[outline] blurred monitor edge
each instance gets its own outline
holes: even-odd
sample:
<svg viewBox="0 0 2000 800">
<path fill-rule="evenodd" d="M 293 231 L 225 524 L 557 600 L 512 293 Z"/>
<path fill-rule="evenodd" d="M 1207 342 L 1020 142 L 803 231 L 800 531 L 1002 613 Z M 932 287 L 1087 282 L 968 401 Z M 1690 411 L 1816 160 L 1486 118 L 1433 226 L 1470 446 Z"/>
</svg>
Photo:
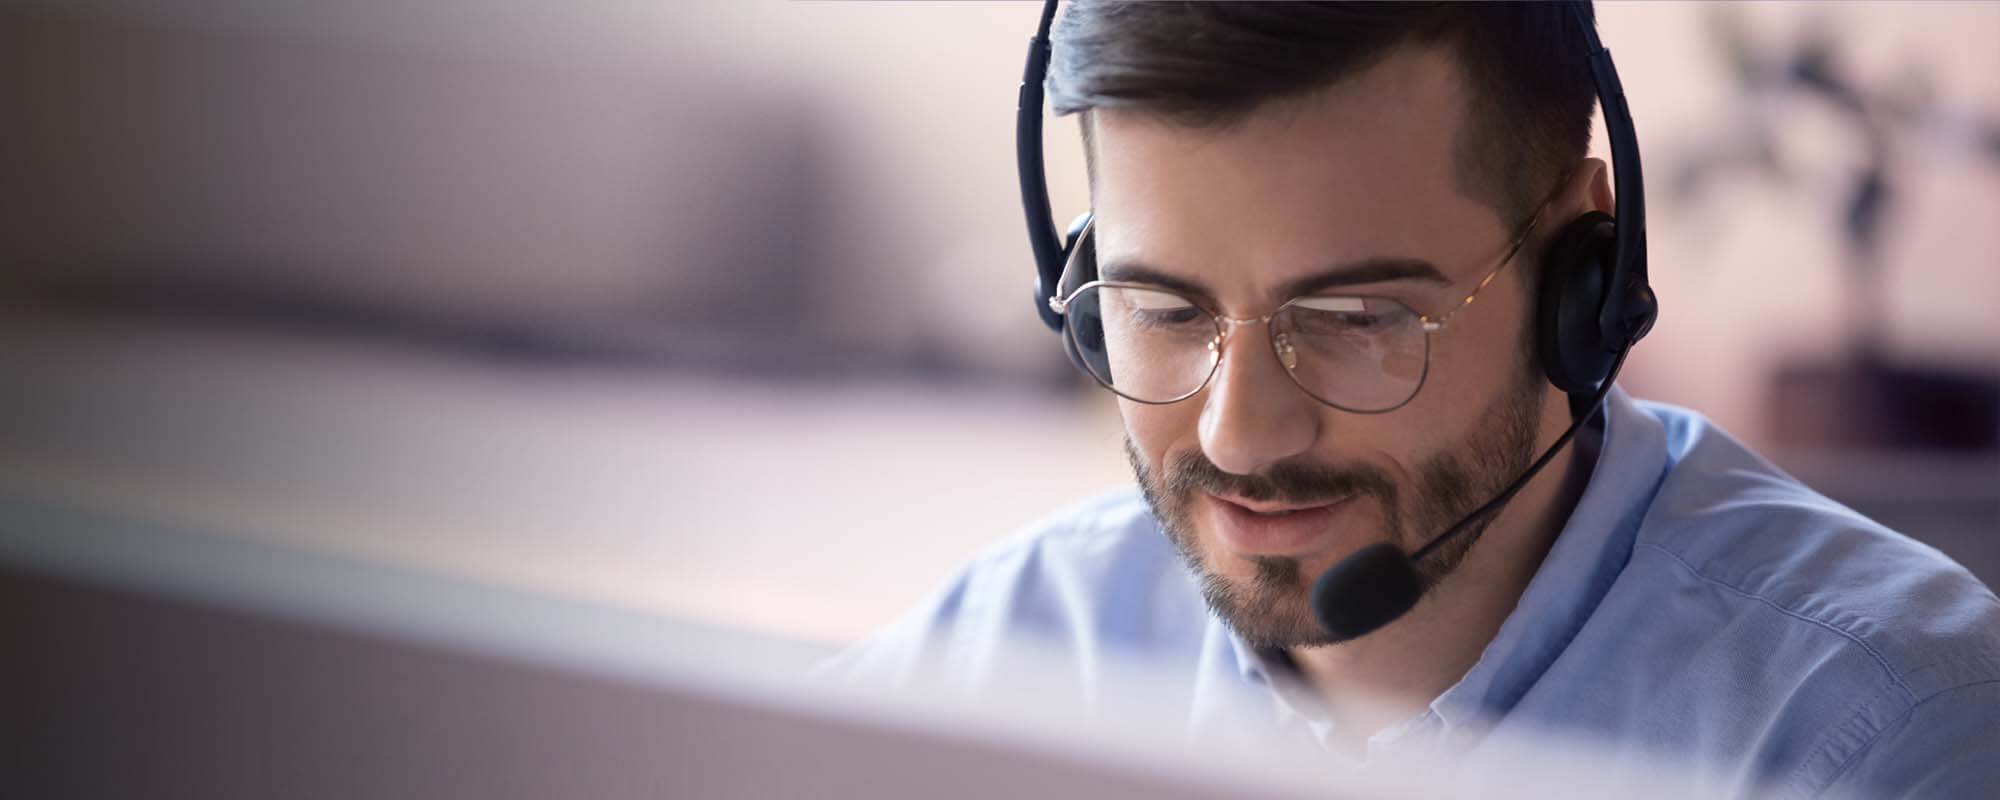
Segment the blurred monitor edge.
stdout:
<svg viewBox="0 0 2000 800">
<path fill-rule="evenodd" d="M 193 531 L 0 488 L 0 641 L 9 655 L 0 673 L 22 703 L 5 715 L 5 794 L 16 796 L 548 797 L 1039 796 L 1139 797 L 1546 796 L 1559 775 L 1562 796 L 1635 789 L 1630 773 L 1589 778 L 1566 767 L 1521 776 L 1521 789 L 1422 768 L 1342 775 L 1285 746 L 1258 751 L 1189 748 L 1179 734 L 1136 720 L 1084 719 L 1074 710 L 1020 701 L 974 703 L 917 688 L 893 691 L 801 680 L 823 649 L 264 543 L 227 533 Z M 1570 752 L 1545 762 L 1588 770 L 1588 753 Z"/>
</svg>

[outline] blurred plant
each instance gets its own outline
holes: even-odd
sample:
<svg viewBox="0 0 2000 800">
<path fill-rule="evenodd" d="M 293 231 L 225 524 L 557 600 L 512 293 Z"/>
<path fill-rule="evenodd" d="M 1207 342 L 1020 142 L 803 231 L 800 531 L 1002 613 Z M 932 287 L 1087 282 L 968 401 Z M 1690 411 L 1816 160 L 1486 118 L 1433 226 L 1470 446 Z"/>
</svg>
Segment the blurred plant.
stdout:
<svg viewBox="0 0 2000 800">
<path fill-rule="evenodd" d="M 1671 171 L 1668 198 L 1682 205 L 1695 205 L 1720 179 L 1750 177 L 1795 190 L 1813 188 L 1801 179 L 1807 172 L 1830 169 L 1846 171 L 1836 225 L 1845 244 L 1853 347 L 1863 356 L 1881 352 L 1886 334 L 1882 304 L 1872 301 L 1881 286 L 1883 233 L 1905 176 L 1898 155 L 1914 144 L 1963 149 L 1976 158 L 2000 167 L 2000 117 L 1950 108 L 1940 103 L 1928 69 L 1912 59 L 1898 75 L 1872 82 L 1855 74 L 1843 59 L 1843 44 L 1824 11 L 1810 16 L 1790 50 L 1779 50 L 1750 30 L 1738 8 L 1712 5 L 1705 20 L 1734 81 L 1739 112 L 1718 135 L 1693 147 Z M 1783 133 L 1802 104 L 1821 107 L 1854 132 L 1860 143 L 1860 159 L 1831 166 L 1803 162 Z"/>
<path fill-rule="evenodd" d="M 1830 362 L 1823 357 L 1788 360 L 1777 369 L 1768 411 L 1776 439 L 1783 444 L 1812 447 L 1909 448 L 1991 451 L 2000 446 L 2000 380 L 1990 373 L 1899 362 L 1889 356 L 1886 305 L 1878 301 L 1884 285 L 1883 239 L 1907 174 L 1902 154 L 1916 146 L 1957 149 L 1971 159 L 2000 167 L 2000 117 L 1947 107 L 1938 100 L 1930 70 L 1912 58 L 1899 73 L 1881 80 L 1865 80 L 1843 60 L 1843 42 L 1823 9 L 1815 9 L 1789 50 L 1776 48 L 1748 28 L 1738 9 L 1714 5 L 1705 19 L 1734 80 L 1736 111 L 1715 136 L 1692 149 L 1669 173 L 1668 199 L 1686 207 L 1698 204 L 1703 194 L 1725 178 L 1763 180 L 1793 192 L 1822 192 L 1819 177 L 1836 170 L 1841 193 L 1834 220 L 1845 249 L 1847 340 Z M 1821 111 L 1856 136 L 1858 157 L 1830 164 L 1793 134 L 1802 116 Z"/>
</svg>

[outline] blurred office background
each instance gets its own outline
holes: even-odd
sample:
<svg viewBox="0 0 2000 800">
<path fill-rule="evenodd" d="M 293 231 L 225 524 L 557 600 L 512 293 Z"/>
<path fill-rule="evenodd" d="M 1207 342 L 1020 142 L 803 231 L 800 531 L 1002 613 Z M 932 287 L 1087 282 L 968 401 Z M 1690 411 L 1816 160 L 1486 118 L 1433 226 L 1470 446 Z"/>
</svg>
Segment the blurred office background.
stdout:
<svg viewBox="0 0 2000 800">
<path fill-rule="evenodd" d="M 1028 306 L 1031 269 L 1013 186 L 1012 103 L 1036 3 L 313 2 L 54 0 L 0 4 L 0 484 L 143 518 L 825 644 L 849 642 L 919 600 L 974 551 L 1074 499 L 1127 484 L 1115 407 L 1074 375 Z M 2000 82 L 2000 4 L 1606 4 L 1600 27 L 1618 58 L 1647 156 L 1653 277 L 1666 313 L 1624 379 L 1636 394 L 1695 407 L 1812 484 L 2000 579 Z M 1064 119 L 1047 137 L 1059 218 L 1087 207 L 1074 126 Z"/>
</svg>

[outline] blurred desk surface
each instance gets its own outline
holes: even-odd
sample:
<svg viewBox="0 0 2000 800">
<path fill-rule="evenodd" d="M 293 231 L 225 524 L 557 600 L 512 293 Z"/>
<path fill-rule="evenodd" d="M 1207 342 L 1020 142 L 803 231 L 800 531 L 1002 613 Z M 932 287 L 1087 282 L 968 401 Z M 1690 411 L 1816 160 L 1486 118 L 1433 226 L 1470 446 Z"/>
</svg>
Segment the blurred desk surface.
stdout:
<svg viewBox="0 0 2000 800">
<path fill-rule="evenodd" d="M 836 384 L 625 369 L 509 365 L 438 354 L 269 334 L 102 319 L 0 318 L 0 482 L 175 522 L 717 625 L 827 644 L 851 642 L 917 603 L 978 548 L 1088 494 L 1129 484 L 1115 415 L 1104 397 L 1037 395 L 1017 387 L 927 383 L 913 379 Z M 2000 460 L 1903 454 L 1784 453 L 1773 459 L 1818 489 L 1959 559 L 1990 585 L 2000 583 Z"/>
<path fill-rule="evenodd" d="M 1113 411 L 1088 399 L 1034 394 L 1018 388 L 901 381 L 831 384 L 626 369 L 519 365 L 274 334 L 108 319 L 0 318 L 0 480 L 155 518 L 745 630 L 831 644 L 851 642 L 918 602 L 977 549 L 1073 500 L 1129 481 Z"/>
</svg>

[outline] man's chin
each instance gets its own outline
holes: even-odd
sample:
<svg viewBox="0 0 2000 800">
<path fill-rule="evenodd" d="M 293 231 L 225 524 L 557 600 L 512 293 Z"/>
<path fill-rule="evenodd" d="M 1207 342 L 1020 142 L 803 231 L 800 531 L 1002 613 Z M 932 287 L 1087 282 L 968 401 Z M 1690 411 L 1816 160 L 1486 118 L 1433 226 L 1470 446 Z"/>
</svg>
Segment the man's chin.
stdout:
<svg viewBox="0 0 2000 800">
<path fill-rule="evenodd" d="M 1213 538 L 1205 539 L 1204 544 L 1208 547 L 1203 560 L 1203 573 L 1217 576 L 1233 584 L 1253 585 L 1270 590 L 1295 590 L 1303 602 L 1313 583 L 1323 572 L 1366 547 L 1384 541 L 1377 536 L 1334 536 L 1309 550 L 1294 553 L 1272 554 L 1237 552 L 1221 545 Z"/>
<path fill-rule="evenodd" d="M 1324 643 L 1326 636 L 1311 614 L 1308 599 L 1311 583 L 1319 571 L 1307 569 L 1299 559 L 1285 557 L 1223 555 L 1220 559 L 1204 559 L 1204 568 L 1199 576 L 1202 592 L 1209 608 L 1248 644 L 1260 647 L 1283 647 Z"/>
<path fill-rule="evenodd" d="M 1316 646 L 1336 643 L 1311 616 L 1302 598 L 1293 602 L 1269 606 L 1252 606 L 1205 592 L 1211 611 L 1221 620 L 1246 644 L 1255 648 L 1283 648 Z"/>
</svg>

